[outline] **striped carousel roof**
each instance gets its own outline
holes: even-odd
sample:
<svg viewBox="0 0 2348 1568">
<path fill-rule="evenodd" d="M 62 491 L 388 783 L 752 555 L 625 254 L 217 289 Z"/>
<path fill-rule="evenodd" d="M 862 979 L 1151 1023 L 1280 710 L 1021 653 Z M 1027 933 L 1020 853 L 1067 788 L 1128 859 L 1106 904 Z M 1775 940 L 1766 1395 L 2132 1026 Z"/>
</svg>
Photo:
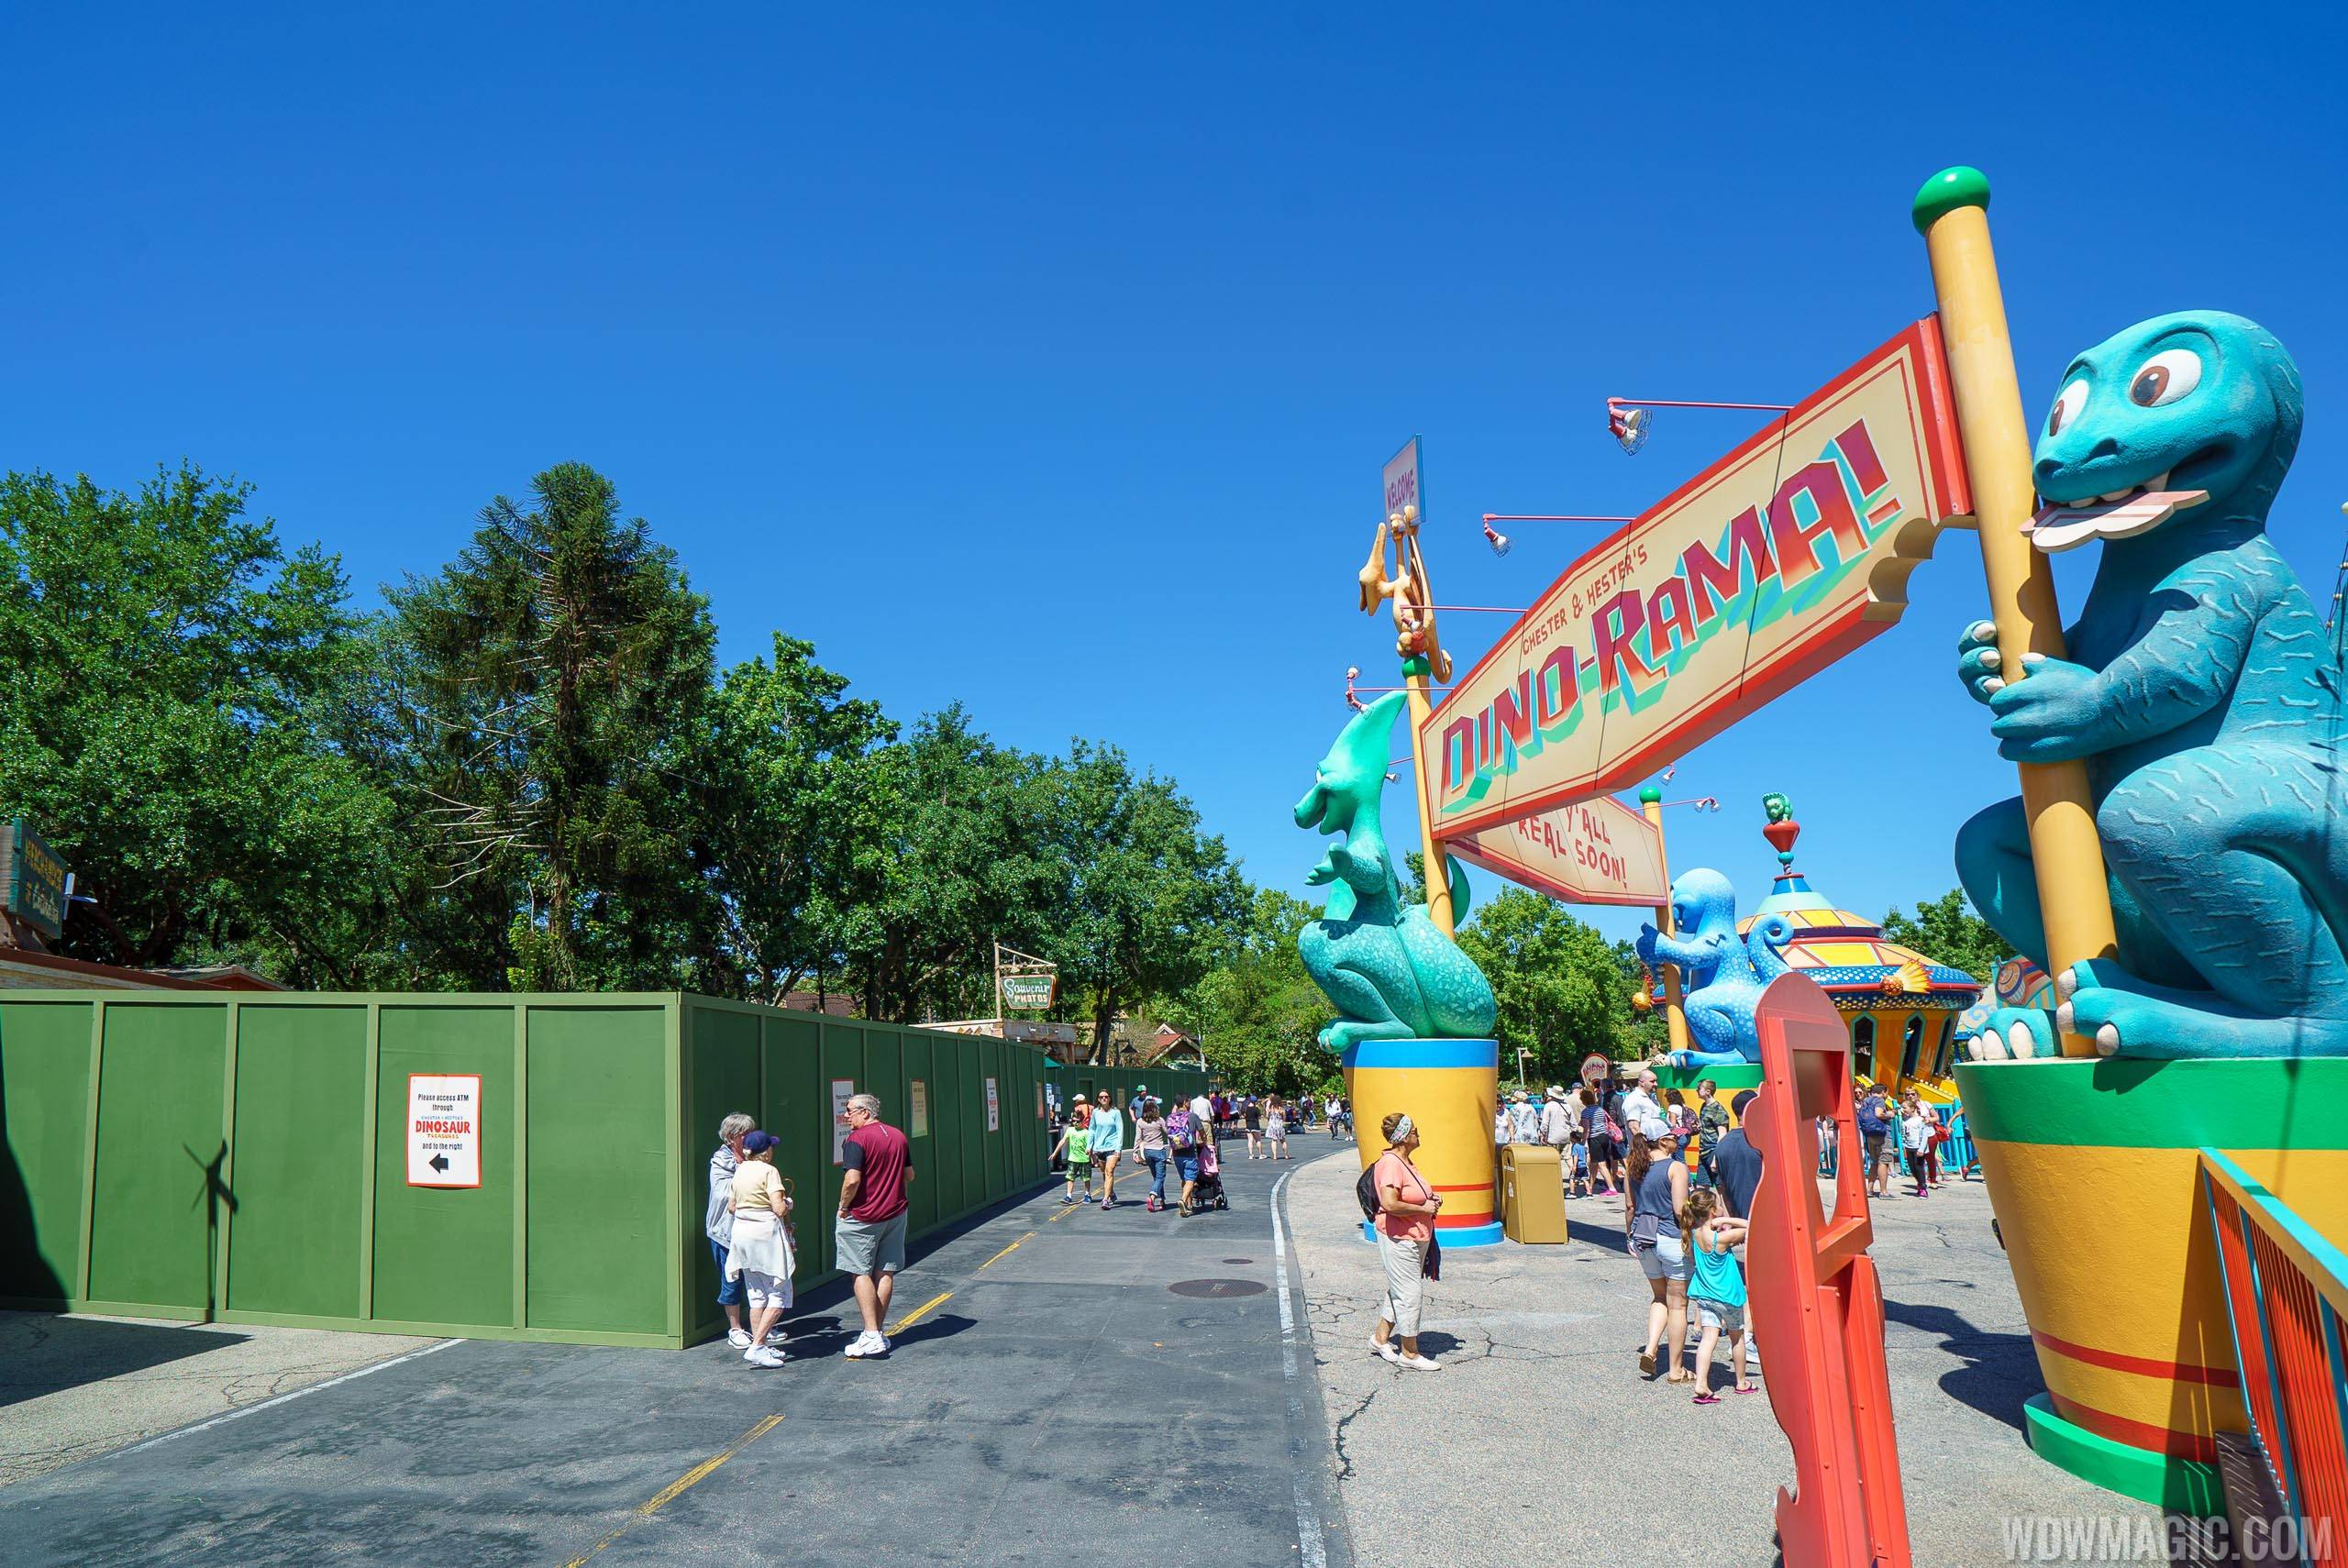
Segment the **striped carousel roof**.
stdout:
<svg viewBox="0 0 2348 1568">
<path fill-rule="evenodd" d="M 1739 933 L 1749 933 L 1755 921 L 1768 915 L 1780 915 L 1795 927 L 1795 935 L 1781 950 L 1789 966 L 1809 976 L 1846 1009 L 1965 1009 L 1981 993 L 1981 983 L 1964 972 L 1937 962 L 1884 936 L 1879 924 L 1835 905 L 1811 888 L 1804 877 L 1788 867 L 1778 876 L 1771 895 L 1738 923 Z"/>
</svg>

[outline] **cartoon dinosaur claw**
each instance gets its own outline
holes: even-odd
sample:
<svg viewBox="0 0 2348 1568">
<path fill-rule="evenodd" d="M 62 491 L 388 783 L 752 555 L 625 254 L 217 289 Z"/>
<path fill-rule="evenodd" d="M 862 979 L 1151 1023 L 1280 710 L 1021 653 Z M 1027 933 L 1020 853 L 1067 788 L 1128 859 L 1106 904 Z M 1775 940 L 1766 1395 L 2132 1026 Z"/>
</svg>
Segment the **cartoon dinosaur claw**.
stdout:
<svg viewBox="0 0 2348 1568">
<path fill-rule="evenodd" d="M 2036 1060 L 2056 1054 L 2056 1035 L 2050 1014 L 2042 1009 L 2001 1008 L 1993 1010 L 1983 1023 L 1976 1043 L 1977 1059 L 2005 1060 Z"/>
</svg>

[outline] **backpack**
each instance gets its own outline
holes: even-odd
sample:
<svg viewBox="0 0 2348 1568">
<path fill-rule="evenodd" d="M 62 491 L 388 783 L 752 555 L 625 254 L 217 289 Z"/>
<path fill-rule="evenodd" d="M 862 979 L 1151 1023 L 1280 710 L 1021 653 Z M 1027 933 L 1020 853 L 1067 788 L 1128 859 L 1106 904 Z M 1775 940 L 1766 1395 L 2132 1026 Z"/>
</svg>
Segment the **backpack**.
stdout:
<svg viewBox="0 0 2348 1568">
<path fill-rule="evenodd" d="M 1195 1147 L 1198 1142 L 1195 1117 L 1186 1109 L 1176 1111 L 1165 1119 L 1167 1135 L 1173 1147 L 1186 1152 Z"/>
<path fill-rule="evenodd" d="M 1381 1211 L 1382 1206 L 1375 1180 L 1377 1162 L 1373 1161 L 1371 1165 L 1364 1169 L 1356 1185 L 1356 1196 L 1366 1221 L 1373 1221 Z"/>
</svg>

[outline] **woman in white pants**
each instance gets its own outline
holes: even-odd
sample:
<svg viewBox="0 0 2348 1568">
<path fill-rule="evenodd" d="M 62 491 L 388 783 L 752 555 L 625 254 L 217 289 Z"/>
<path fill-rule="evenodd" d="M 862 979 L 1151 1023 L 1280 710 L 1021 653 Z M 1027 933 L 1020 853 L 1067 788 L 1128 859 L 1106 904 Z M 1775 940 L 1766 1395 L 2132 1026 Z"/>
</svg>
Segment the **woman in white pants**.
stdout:
<svg viewBox="0 0 2348 1568">
<path fill-rule="evenodd" d="M 733 1226 L 726 1267 L 727 1275 L 741 1279 L 751 1310 L 750 1339 L 742 1359 L 754 1365 L 770 1367 L 785 1364 L 784 1352 L 766 1342 L 793 1299 L 792 1274 L 794 1259 L 788 1226 L 793 1203 L 773 1162 L 781 1139 L 770 1132 L 755 1130 L 742 1138 L 742 1157 L 732 1187 Z"/>
<path fill-rule="evenodd" d="M 1380 1207 L 1374 1224 L 1386 1275 L 1386 1295 L 1371 1341 L 1373 1353 L 1396 1364 L 1417 1370 L 1435 1370 L 1440 1364 L 1420 1353 L 1417 1340 L 1423 1298 L 1423 1269 L 1441 1198 L 1417 1171 L 1412 1157 L 1421 1140 L 1409 1116 L 1397 1111 L 1386 1117 L 1381 1128 L 1388 1146 L 1374 1166 L 1373 1181 Z"/>
</svg>

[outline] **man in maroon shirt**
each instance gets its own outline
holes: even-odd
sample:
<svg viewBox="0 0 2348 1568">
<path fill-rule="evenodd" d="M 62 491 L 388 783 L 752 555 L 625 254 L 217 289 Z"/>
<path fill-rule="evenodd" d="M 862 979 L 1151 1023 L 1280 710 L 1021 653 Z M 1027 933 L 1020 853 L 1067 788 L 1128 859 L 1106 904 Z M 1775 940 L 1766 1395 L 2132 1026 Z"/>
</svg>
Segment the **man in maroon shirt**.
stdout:
<svg viewBox="0 0 2348 1568">
<path fill-rule="evenodd" d="M 904 1262 L 909 1187 L 914 1176 L 905 1134 L 880 1121 L 881 1103 L 875 1094 L 858 1093 L 850 1098 L 844 1112 L 851 1129 L 843 1142 L 842 1161 L 845 1170 L 836 1227 L 836 1263 L 850 1277 L 864 1325 L 862 1333 L 843 1351 L 851 1359 L 884 1355 L 891 1346 L 882 1331 L 896 1274 Z"/>
</svg>

